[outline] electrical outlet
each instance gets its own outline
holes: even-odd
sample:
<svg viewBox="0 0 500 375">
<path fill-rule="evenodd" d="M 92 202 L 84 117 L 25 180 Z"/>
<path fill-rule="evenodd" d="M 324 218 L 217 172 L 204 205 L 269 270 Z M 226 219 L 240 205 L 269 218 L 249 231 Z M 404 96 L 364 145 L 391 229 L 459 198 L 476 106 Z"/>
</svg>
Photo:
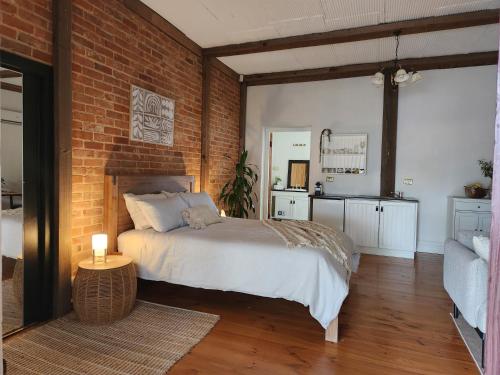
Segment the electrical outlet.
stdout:
<svg viewBox="0 0 500 375">
<path fill-rule="evenodd" d="M 413 185 L 413 179 L 411 178 L 404 178 L 403 180 L 403 184 L 408 185 Z"/>
<path fill-rule="evenodd" d="M 326 178 L 326 182 L 334 182 L 334 176 L 332 175 L 327 175 Z"/>
</svg>

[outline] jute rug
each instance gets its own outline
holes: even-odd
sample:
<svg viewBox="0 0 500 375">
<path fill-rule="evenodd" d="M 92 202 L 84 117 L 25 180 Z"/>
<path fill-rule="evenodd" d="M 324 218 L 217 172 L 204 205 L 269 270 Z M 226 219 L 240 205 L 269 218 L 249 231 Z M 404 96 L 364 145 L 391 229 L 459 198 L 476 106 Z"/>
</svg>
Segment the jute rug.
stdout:
<svg viewBox="0 0 500 375">
<path fill-rule="evenodd" d="M 21 307 L 18 302 L 15 298 L 13 288 L 13 279 L 2 280 L 2 312 L 3 316 L 2 327 L 2 334 L 5 334 L 14 330 L 22 326 L 22 312 Z"/>
<path fill-rule="evenodd" d="M 7 375 L 28 374 L 72 375 L 77 374 L 100 375 L 136 374 L 145 375 L 155 374 L 162 375 L 206 336 L 220 318 L 215 315 L 209 314 L 138 301 L 136 307 L 128 317 L 120 321 L 104 326 L 94 326 L 79 322 L 74 313 L 13 337 L 4 342 L 4 357 L 7 362 Z"/>
</svg>

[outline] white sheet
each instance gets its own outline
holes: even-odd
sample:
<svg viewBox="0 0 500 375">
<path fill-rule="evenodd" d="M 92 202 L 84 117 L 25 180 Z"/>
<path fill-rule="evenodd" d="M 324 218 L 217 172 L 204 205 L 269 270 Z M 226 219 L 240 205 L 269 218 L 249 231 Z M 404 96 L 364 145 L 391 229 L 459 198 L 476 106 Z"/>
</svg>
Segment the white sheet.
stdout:
<svg viewBox="0 0 500 375">
<path fill-rule="evenodd" d="M 182 227 L 166 233 L 156 232 L 152 229 L 127 231 L 118 237 L 118 249 L 125 255 L 132 257 L 137 265 L 139 277 L 144 279 L 161 281 L 201 288 L 240 292 L 267 297 L 280 298 L 298 302 L 309 307 L 310 313 L 325 328 L 335 319 L 348 292 L 347 272 L 326 250 L 307 248 L 287 248 L 283 240 L 273 231 L 263 225 L 260 221 L 226 218 L 222 223 L 211 225 L 204 229 L 198 230 Z M 352 261 L 356 270 L 359 257 Z"/>
<path fill-rule="evenodd" d="M 2 255 L 15 259 L 22 256 L 23 250 L 23 208 L 15 208 L 17 209 L 2 210 L 1 223 L 1 231 L 0 236 L 1 240 L 0 244 L 0 248 Z"/>
</svg>

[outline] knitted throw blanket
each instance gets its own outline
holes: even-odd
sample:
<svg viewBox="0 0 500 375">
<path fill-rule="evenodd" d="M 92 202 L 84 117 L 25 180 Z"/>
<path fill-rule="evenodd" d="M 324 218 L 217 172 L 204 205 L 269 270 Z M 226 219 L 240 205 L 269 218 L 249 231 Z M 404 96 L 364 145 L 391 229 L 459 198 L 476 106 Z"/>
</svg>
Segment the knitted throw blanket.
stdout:
<svg viewBox="0 0 500 375">
<path fill-rule="evenodd" d="M 289 248 L 306 247 L 318 248 L 329 252 L 347 271 L 350 276 L 352 269 L 352 260 L 353 244 L 351 239 L 341 231 L 321 224 L 309 221 L 289 220 L 263 220 L 263 225 L 271 229 L 281 237 Z"/>
</svg>

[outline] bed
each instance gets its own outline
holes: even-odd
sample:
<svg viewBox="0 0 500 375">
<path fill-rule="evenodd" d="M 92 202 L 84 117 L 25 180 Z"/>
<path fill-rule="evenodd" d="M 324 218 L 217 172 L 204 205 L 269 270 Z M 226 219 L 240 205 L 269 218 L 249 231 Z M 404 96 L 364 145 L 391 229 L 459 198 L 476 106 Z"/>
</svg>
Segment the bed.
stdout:
<svg viewBox="0 0 500 375">
<path fill-rule="evenodd" d="M 307 248 L 288 248 L 283 240 L 272 230 L 257 220 L 226 218 L 220 223 L 211 225 L 200 231 L 185 226 L 162 234 L 151 229 L 135 230 L 122 198 L 124 193 L 146 194 L 163 190 L 177 192 L 193 189 L 194 180 L 193 176 L 105 176 L 105 224 L 109 239 L 109 246 L 134 259 L 139 277 L 147 280 L 160 281 L 200 288 L 233 291 L 274 298 L 283 298 L 309 306 L 310 314 L 324 327 L 326 341 L 338 342 L 338 316 L 341 306 L 349 291 L 349 274 L 328 252 L 321 249 Z M 357 267 L 358 258 L 353 259 L 353 270 Z"/>
<path fill-rule="evenodd" d="M 1 223 L 1 235 L 0 233 L 1 243 L 0 247 L 2 255 L 10 258 L 17 259 L 18 257 L 22 257 L 23 249 L 23 208 L 12 209 L 2 210 Z"/>
</svg>

